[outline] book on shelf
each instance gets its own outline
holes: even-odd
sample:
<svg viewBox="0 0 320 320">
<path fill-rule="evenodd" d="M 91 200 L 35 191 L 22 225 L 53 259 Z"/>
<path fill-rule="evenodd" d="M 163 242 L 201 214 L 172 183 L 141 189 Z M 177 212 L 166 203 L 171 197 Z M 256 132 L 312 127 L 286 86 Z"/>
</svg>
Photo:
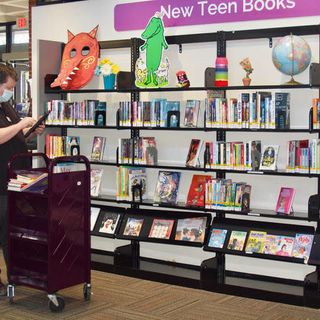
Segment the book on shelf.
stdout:
<svg viewBox="0 0 320 320">
<path fill-rule="evenodd" d="M 313 98 L 312 101 L 312 119 L 313 129 L 319 129 L 320 127 L 320 99 L 318 98 Z"/>
<path fill-rule="evenodd" d="M 278 198 L 275 210 L 278 214 L 279 213 L 289 214 L 293 212 L 292 204 L 293 204 L 294 197 L 295 193 L 295 189 L 293 188 L 285 187 L 281 187 L 278 197 Z"/>
<path fill-rule="evenodd" d="M 67 136 L 65 137 L 66 141 L 66 149 L 65 154 L 68 156 L 75 156 L 80 155 L 80 137 L 76 136 Z"/>
<path fill-rule="evenodd" d="M 262 170 L 269 171 L 267 170 L 274 171 L 277 169 L 277 161 L 279 149 L 279 145 L 264 145 L 262 149 L 261 159 L 260 163 L 259 170 Z"/>
<path fill-rule="evenodd" d="M 123 234 L 124 235 L 128 236 L 139 237 L 143 225 L 144 219 L 142 218 L 138 218 L 128 217 Z"/>
<path fill-rule="evenodd" d="M 210 234 L 208 244 L 209 247 L 216 248 L 220 248 L 220 249 L 224 247 L 224 245 L 228 230 L 227 229 L 213 228 L 212 227 Z"/>
<path fill-rule="evenodd" d="M 204 241 L 205 233 L 206 229 L 207 217 L 197 217 L 195 218 L 178 219 L 175 237 L 175 240 L 203 243 Z"/>
<path fill-rule="evenodd" d="M 180 172 L 170 171 L 159 171 L 158 175 L 158 179 L 155 191 L 154 198 L 154 202 L 157 203 L 173 204 L 173 205 L 177 203 L 177 198 L 179 187 L 181 173 Z"/>
<path fill-rule="evenodd" d="M 200 109 L 200 101 L 198 100 L 187 100 L 185 110 L 184 125 L 187 127 L 197 127 L 198 122 L 198 118 Z"/>
<path fill-rule="evenodd" d="M 103 158 L 106 142 L 106 138 L 104 137 L 99 136 L 95 136 L 93 139 L 91 155 L 91 160 L 94 161 L 98 161 L 103 160 Z"/>
<path fill-rule="evenodd" d="M 290 93 L 284 92 L 276 92 L 275 95 L 275 128 L 278 129 L 289 129 L 290 127 Z"/>
<path fill-rule="evenodd" d="M 144 168 L 135 168 L 132 167 L 128 168 L 128 183 L 129 199 L 132 201 L 139 201 L 146 198 L 146 190 L 147 182 L 146 169 Z"/>
<path fill-rule="evenodd" d="M 186 205 L 192 207 L 204 207 L 205 205 L 205 194 L 206 184 L 212 177 L 208 175 L 193 175 L 188 194 L 187 199 Z"/>
<path fill-rule="evenodd" d="M 106 113 L 107 103 L 104 101 L 98 101 L 96 108 L 94 112 L 94 125 L 100 127 L 106 126 Z"/>
<path fill-rule="evenodd" d="M 259 231 L 251 230 L 248 238 L 245 250 L 245 252 L 250 254 L 255 253 L 262 253 L 264 245 L 265 240 L 267 233 L 263 231 Z"/>
<path fill-rule="evenodd" d="M 314 236 L 315 235 L 309 234 L 305 234 L 297 233 L 296 235 L 292 252 L 292 256 L 298 258 L 303 258 L 305 263 L 307 263 L 309 258 L 313 242 Z"/>
<path fill-rule="evenodd" d="M 282 256 L 286 256 L 291 257 L 292 255 L 293 247 L 295 239 L 294 237 L 286 236 L 280 236 L 280 240 L 279 238 L 276 254 L 277 255 Z"/>
<path fill-rule="evenodd" d="M 55 164 L 53 171 L 55 173 L 64 173 L 78 171 L 83 171 L 84 169 L 81 165 L 80 163 L 70 162 L 59 162 Z"/>
<path fill-rule="evenodd" d="M 227 247 L 227 249 L 232 250 L 238 251 L 242 251 L 244 248 L 247 232 L 245 231 L 232 230 Z"/>
<path fill-rule="evenodd" d="M 93 231 L 98 217 L 101 209 L 97 207 L 91 207 L 90 218 L 90 231 Z"/>
<path fill-rule="evenodd" d="M 149 238 L 164 239 L 168 239 L 170 238 L 174 223 L 174 220 L 164 219 L 162 219 L 154 218 L 152 224 L 149 234 Z"/>
<path fill-rule="evenodd" d="M 98 197 L 100 192 L 102 179 L 103 171 L 103 169 L 95 168 L 91 170 L 90 178 L 91 182 L 91 188 L 90 195 L 93 197 Z"/>
<path fill-rule="evenodd" d="M 25 191 L 31 192 L 42 193 L 48 188 L 48 173 L 40 171 L 16 170 L 16 178 L 13 178 L 9 180 L 7 189 L 10 191 L 16 191 L 20 192 Z"/>
<path fill-rule="evenodd" d="M 265 239 L 264 244 L 262 251 L 263 254 L 267 254 L 276 255 L 279 241 L 280 241 L 280 236 L 277 235 L 267 234 Z"/>
<path fill-rule="evenodd" d="M 260 140 L 257 140 L 249 142 L 250 154 L 249 152 L 251 159 L 251 169 L 254 171 L 260 170 L 259 169 L 261 158 L 261 142 Z"/>
<path fill-rule="evenodd" d="M 101 221 L 101 223 L 99 227 L 99 233 L 112 234 L 114 234 L 116 230 L 120 218 L 120 214 L 111 212 L 103 212 L 102 210 L 102 215 L 103 217 Z"/>
<path fill-rule="evenodd" d="M 196 167 L 200 165 L 200 160 L 199 158 L 201 150 L 202 150 L 203 140 L 197 139 L 192 139 L 190 143 L 189 150 L 187 156 L 186 162 L 186 166 L 191 167 Z"/>
</svg>

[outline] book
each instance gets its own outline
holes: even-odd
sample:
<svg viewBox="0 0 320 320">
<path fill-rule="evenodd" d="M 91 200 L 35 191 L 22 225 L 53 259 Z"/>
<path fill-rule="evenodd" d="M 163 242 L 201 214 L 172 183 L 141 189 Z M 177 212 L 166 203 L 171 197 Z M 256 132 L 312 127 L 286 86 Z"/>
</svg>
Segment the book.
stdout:
<svg viewBox="0 0 320 320">
<path fill-rule="evenodd" d="M 80 155 L 80 137 L 74 136 L 66 136 L 65 140 L 66 146 L 65 150 L 67 156 L 75 156 Z"/>
<path fill-rule="evenodd" d="M 185 111 L 184 125 L 187 127 L 197 127 L 199 111 L 200 109 L 200 101 L 198 100 L 187 100 L 186 104 Z"/>
<path fill-rule="evenodd" d="M 290 127 L 290 93 L 284 92 L 276 92 L 275 95 L 275 127 L 278 129 L 289 129 Z"/>
<path fill-rule="evenodd" d="M 261 141 L 259 140 L 255 140 L 257 141 L 251 141 L 250 146 L 251 152 L 250 157 L 251 155 L 251 169 L 254 171 L 259 170 L 260 163 L 261 159 Z"/>
<path fill-rule="evenodd" d="M 279 148 L 279 145 L 265 145 L 262 152 L 259 170 L 273 170 L 273 171 L 277 169 L 277 160 Z"/>
<path fill-rule="evenodd" d="M 223 248 L 227 233 L 228 230 L 224 229 L 214 228 L 212 228 L 210 234 L 210 236 L 208 244 L 209 247 L 218 248 Z"/>
<path fill-rule="evenodd" d="M 298 258 L 303 258 L 305 263 L 307 263 L 309 258 L 313 242 L 314 235 L 308 234 L 303 234 L 297 233 L 295 237 L 294 244 L 292 252 L 292 256 Z"/>
<path fill-rule="evenodd" d="M 42 176 L 46 176 L 46 173 L 42 171 L 28 170 L 17 170 L 15 171 L 16 175 L 16 180 L 19 180 L 17 181 L 22 182 L 27 183 L 27 184 L 42 178 Z"/>
<path fill-rule="evenodd" d="M 279 238 L 276 254 L 276 255 L 283 256 L 292 256 L 293 247 L 295 239 L 294 237 L 286 236 L 280 236 L 280 240 Z"/>
<path fill-rule="evenodd" d="M 178 219 L 176 232 L 175 236 L 175 240 L 187 241 L 192 242 L 196 242 L 203 243 L 204 241 L 205 233 L 206 229 L 207 217 L 198 217 L 196 218 L 195 218 Z"/>
<path fill-rule="evenodd" d="M 278 213 L 290 214 L 292 211 L 292 205 L 295 193 L 295 188 L 281 187 L 278 198 L 275 210 Z"/>
<path fill-rule="evenodd" d="M 103 156 L 106 142 L 106 138 L 104 137 L 95 136 L 93 139 L 91 156 L 91 160 L 96 161 L 94 160 L 99 161 L 103 159 Z"/>
<path fill-rule="evenodd" d="M 181 173 L 179 172 L 163 171 L 159 171 L 157 184 L 156 187 L 155 191 L 154 200 L 155 203 L 159 203 L 176 204 L 177 200 L 177 196 L 179 187 Z"/>
<path fill-rule="evenodd" d="M 96 197 L 100 195 L 99 194 L 101 186 L 102 177 L 103 173 L 103 169 L 91 169 L 91 176 L 90 174 L 91 182 L 91 189 L 90 193 L 92 197 Z"/>
<path fill-rule="evenodd" d="M 120 218 L 120 214 L 111 212 L 102 212 L 103 216 L 100 227 L 99 228 L 99 232 L 101 233 L 114 234 L 115 232 Z"/>
<path fill-rule="evenodd" d="M 246 231 L 242 231 L 232 230 L 227 247 L 227 249 L 232 250 L 238 251 L 242 251 L 244 247 L 247 233 Z"/>
<path fill-rule="evenodd" d="M 136 218 L 128 217 L 125 228 L 123 232 L 123 235 L 138 237 L 140 234 L 144 220 L 143 218 Z"/>
<path fill-rule="evenodd" d="M 140 201 L 140 197 L 141 195 L 141 200 L 146 198 L 146 182 L 147 178 L 146 173 L 146 169 L 144 168 L 137 168 L 129 167 L 128 170 L 128 184 L 129 198 L 133 201 Z"/>
<path fill-rule="evenodd" d="M 277 250 L 279 241 L 280 240 L 280 236 L 275 235 L 267 234 L 265 239 L 263 248 L 262 253 L 265 254 L 269 254 L 276 255 Z"/>
<path fill-rule="evenodd" d="M 101 209 L 96 207 L 91 207 L 90 222 L 90 231 L 93 231 L 98 217 Z"/>
<path fill-rule="evenodd" d="M 203 146 L 203 141 L 199 139 L 192 139 L 190 145 L 186 161 L 186 166 L 191 167 L 195 167 L 199 165 L 200 164 L 199 159 L 199 155 L 201 150 L 202 144 Z"/>
<path fill-rule="evenodd" d="M 149 234 L 149 238 L 165 239 L 169 239 L 173 228 L 174 222 L 174 220 L 162 219 L 153 219 L 153 221 Z"/>
<path fill-rule="evenodd" d="M 206 184 L 211 178 L 211 176 L 207 175 L 193 175 L 188 194 L 187 198 L 187 202 L 186 205 L 192 207 L 204 207 L 205 205 L 205 194 Z"/>
<path fill-rule="evenodd" d="M 252 230 L 251 232 L 250 230 L 249 238 L 248 238 L 245 250 L 245 252 L 250 254 L 255 253 L 262 253 L 266 236 L 266 232 L 262 231 L 258 231 Z"/>
</svg>

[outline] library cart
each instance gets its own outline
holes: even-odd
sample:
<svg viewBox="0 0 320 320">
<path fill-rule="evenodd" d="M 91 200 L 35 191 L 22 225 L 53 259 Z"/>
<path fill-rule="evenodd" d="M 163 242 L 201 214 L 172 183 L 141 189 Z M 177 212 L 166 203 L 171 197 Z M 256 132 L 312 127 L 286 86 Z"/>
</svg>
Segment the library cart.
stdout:
<svg viewBox="0 0 320 320">
<path fill-rule="evenodd" d="M 90 300 L 91 291 L 90 276 L 90 185 L 90 162 L 83 156 L 61 157 L 50 160 L 44 153 L 28 153 L 15 156 L 8 164 L 8 179 L 16 177 L 15 165 L 23 160 L 30 162 L 30 170 L 48 172 L 48 185 L 46 190 L 41 192 L 31 191 L 8 191 L 8 283 L 7 294 L 10 302 L 13 302 L 15 285 L 22 285 L 46 291 L 49 299 L 49 309 L 54 312 L 60 311 L 65 307 L 64 299 L 56 294 L 59 290 L 72 286 L 84 283 L 83 292 L 85 300 Z M 63 168 L 64 172 L 56 173 L 58 167 Z M 31 163 L 37 164 L 37 168 L 33 168 Z M 72 170 L 77 166 L 77 171 Z M 73 163 L 73 169 L 69 169 Z"/>
</svg>

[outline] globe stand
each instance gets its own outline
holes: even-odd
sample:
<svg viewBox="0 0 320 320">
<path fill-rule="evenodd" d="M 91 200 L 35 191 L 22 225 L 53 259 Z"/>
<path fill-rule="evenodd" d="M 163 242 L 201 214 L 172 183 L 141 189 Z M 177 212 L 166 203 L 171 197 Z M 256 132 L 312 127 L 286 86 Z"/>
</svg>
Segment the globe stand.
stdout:
<svg viewBox="0 0 320 320">
<path fill-rule="evenodd" d="M 290 80 L 291 81 L 289 81 L 283 84 L 286 85 L 300 85 L 301 83 L 294 80 L 293 76 L 292 75 Z"/>
</svg>

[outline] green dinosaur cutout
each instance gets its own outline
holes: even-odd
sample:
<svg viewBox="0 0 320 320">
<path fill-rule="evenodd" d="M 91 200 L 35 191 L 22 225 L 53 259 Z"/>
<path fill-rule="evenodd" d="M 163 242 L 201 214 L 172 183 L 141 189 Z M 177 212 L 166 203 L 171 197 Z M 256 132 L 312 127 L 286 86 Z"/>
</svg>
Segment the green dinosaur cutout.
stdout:
<svg viewBox="0 0 320 320">
<path fill-rule="evenodd" d="M 167 76 L 169 64 L 167 58 L 165 62 L 161 64 L 162 58 L 163 48 L 167 50 L 168 45 L 164 36 L 164 28 L 162 19 L 161 14 L 157 13 L 150 20 L 147 26 L 141 36 L 145 41 L 145 42 L 140 48 L 141 51 L 145 51 L 146 57 L 146 62 L 144 67 L 144 62 L 142 58 L 139 58 L 136 64 L 136 87 L 154 87 L 163 86 L 168 84 L 168 76 Z"/>
</svg>

